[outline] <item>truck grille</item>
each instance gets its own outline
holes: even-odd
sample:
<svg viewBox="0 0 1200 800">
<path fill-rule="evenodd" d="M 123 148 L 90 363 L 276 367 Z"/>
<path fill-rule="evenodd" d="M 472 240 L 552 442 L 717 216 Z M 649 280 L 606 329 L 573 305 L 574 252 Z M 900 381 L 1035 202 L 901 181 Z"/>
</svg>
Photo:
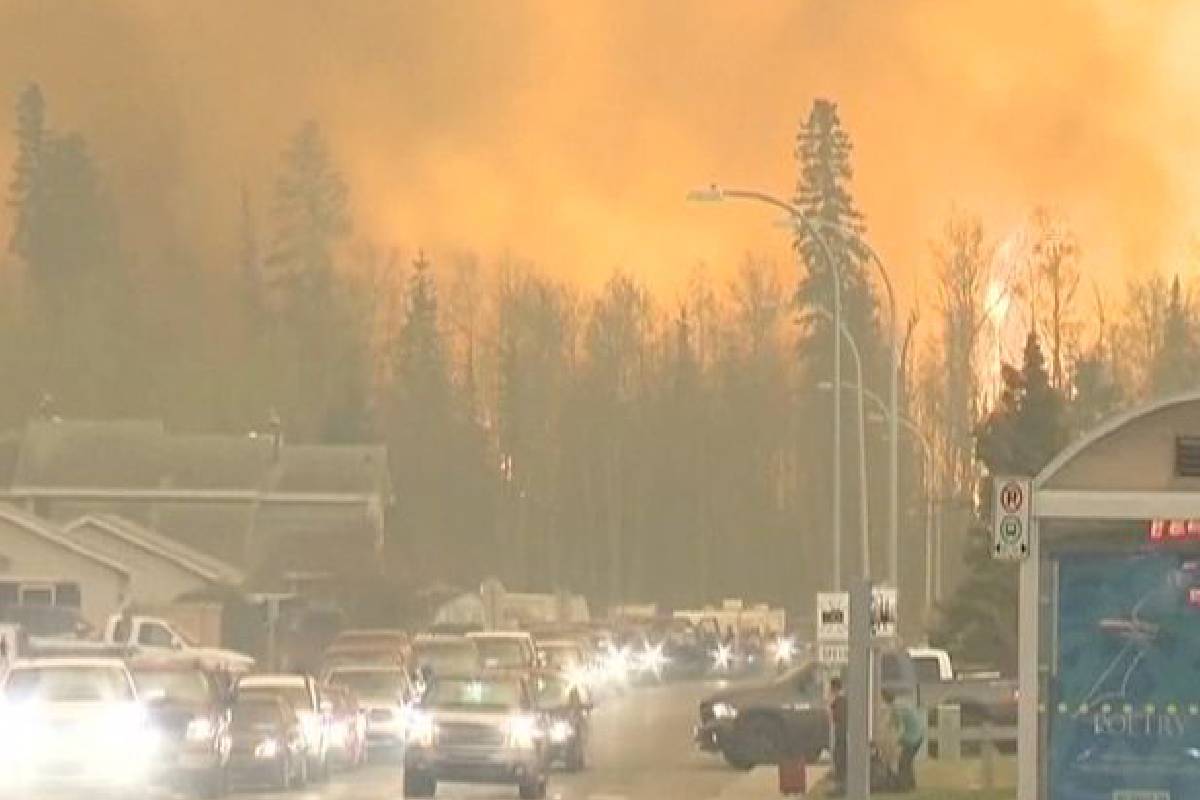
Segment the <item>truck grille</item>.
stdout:
<svg viewBox="0 0 1200 800">
<path fill-rule="evenodd" d="M 460 722 L 445 722 L 438 725 L 438 743 L 453 746 L 503 746 L 505 742 L 505 732 L 495 725 Z"/>
</svg>

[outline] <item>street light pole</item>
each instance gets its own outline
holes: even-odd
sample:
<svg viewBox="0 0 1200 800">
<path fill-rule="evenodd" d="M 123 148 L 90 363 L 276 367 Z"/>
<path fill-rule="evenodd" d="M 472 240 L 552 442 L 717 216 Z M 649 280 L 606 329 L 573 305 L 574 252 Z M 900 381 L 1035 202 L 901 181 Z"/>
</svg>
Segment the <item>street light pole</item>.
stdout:
<svg viewBox="0 0 1200 800">
<path fill-rule="evenodd" d="M 936 498 L 936 474 L 933 461 L 934 452 L 928 438 L 912 419 L 900 415 L 899 422 L 914 438 L 921 447 L 926 500 L 925 521 L 925 560 L 923 625 L 928 632 L 934 605 L 935 543 L 934 525 Z M 879 419 L 892 423 L 887 406 L 879 396 L 870 390 L 864 390 L 863 395 L 878 409 Z M 822 382 L 818 387 L 824 390 L 832 389 L 832 385 Z M 850 390 L 856 388 L 850 384 L 843 384 L 843 389 Z"/>
<path fill-rule="evenodd" d="M 853 356 L 856 370 L 856 384 L 859 431 L 859 481 L 861 510 L 860 514 L 861 526 L 860 538 L 862 579 L 868 581 L 870 574 L 869 502 L 866 459 L 864 398 L 868 392 L 863 381 L 862 361 L 857 344 L 845 323 L 840 326 L 840 335 L 846 339 Z M 832 320 L 832 316 L 827 309 L 818 307 L 815 312 Z M 840 392 L 835 392 L 835 403 L 840 402 Z"/>
<path fill-rule="evenodd" d="M 836 332 L 842 326 L 841 273 L 839 264 L 817 224 L 798 207 L 771 195 L 753 190 L 723 189 L 714 184 L 707 189 L 688 192 L 688 200 L 706 202 L 719 202 L 729 198 L 763 203 L 785 211 L 793 221 L 803 227 L 819 245 L 833 275 L 834 295 L 833 324 Z M 843 578 L 842 559 L 842 488 L 841 405 L 839 396 L 835 395 L 833 405 L 833 454 L 834 464 L 832 485 L 832 517 L 834 576 L 834 591 L 841 591 Z M 841 386 L 841 347 L 840 338 L 836 333 L 833 337 L 833 385 Z"/>
<path fill-rule="evenodd" d="M 890 340 L 889 350 L 890 360 L 889 405 L 889 524 L 888 577 L 892 586 L 898 589 L 899 555 L 899 473 L 898 423 L 899 331 L 896 297 L 890 275 L 877 251 L 864 241 L 858 240 L 857 245 L 863 248 L 878 270 L 886 291 L 889 306 Z M 836 233 L 842 233 L 837 225 L 820 219 L 816 224 L 822 229 L 831 229 Z"/>
</svg>

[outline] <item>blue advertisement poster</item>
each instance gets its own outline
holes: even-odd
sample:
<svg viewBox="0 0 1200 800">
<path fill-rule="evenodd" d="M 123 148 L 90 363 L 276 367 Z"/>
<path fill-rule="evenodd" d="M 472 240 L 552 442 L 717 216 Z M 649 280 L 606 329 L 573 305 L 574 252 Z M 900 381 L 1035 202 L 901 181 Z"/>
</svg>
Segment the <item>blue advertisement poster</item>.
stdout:
<svg viewBox="0 0 1200 800">
<path fill-rule="evenodd" d="M 1175 553 L 1155 552 L 1130 555 L 1063 558 L 1059 566 L 1057 674 L 1050 687 L 1048 791 L 1052 800 L 1200 800 L 1200 558 Z"/>
</svg>

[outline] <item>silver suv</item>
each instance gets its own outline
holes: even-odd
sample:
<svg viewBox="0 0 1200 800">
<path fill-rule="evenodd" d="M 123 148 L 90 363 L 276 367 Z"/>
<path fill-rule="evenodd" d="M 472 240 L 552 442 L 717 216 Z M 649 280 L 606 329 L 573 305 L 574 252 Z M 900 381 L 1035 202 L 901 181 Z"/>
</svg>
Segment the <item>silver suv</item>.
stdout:
<svg viewBox="0 0 1200 800">
<path fill-rule="evenodd" d="M 470 676 L 437 676 L 428 687 L 421 704 L 411 717 L 405 760 L 404 791 L 408 798 L 428 798 L 434 796 L 439 781 L 493 784 L 516 784 L 522 800 L 541 800 L 546 794 L 547 753 L 544 725 L 527 682 L 523 677 L 499 673 L 483 673 Z"/>
</svg>

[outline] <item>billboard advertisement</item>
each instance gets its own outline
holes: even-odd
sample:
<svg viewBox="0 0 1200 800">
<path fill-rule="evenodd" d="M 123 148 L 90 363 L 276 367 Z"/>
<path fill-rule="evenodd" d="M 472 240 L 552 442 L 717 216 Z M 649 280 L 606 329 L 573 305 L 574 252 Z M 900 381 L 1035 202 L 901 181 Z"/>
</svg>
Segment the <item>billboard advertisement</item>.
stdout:
<svg viewBox="0 0 1200 800">
<path fill-rule="evenodd" d="M 1056 670 L 1050 686 L 1048 787 L 1051 800 L 1200 800 L 1200 557 L 1171 552 L 1064 557 L 1058 563 Z"/>
</svg>

